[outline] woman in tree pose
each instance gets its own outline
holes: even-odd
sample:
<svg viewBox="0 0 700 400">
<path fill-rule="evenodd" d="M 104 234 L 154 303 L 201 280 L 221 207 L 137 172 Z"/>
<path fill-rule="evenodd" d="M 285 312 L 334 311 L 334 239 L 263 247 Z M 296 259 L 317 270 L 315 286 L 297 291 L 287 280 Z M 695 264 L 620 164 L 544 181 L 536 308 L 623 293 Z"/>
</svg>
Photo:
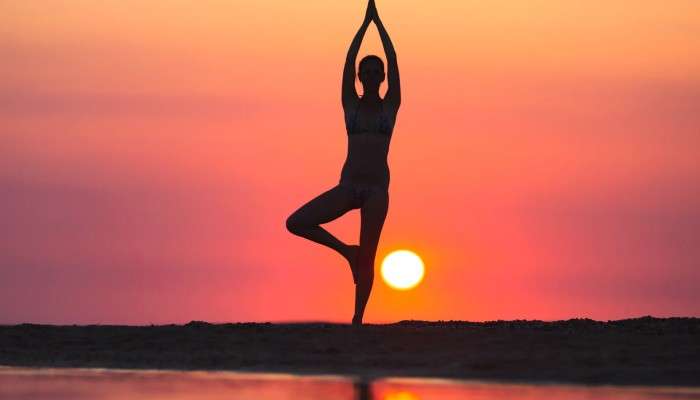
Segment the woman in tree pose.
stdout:
<svg viewBox="0 0 700 400">
<path fill-rule="evenodd" d="M 349 47 L 343 72 L 342 87 L 342 103 L 344 111 L 348 142 L 348 151 L 338 184 L 306 203 L 287 218 L 286 225 L 288 230 L 294 234 L 306 238 L 335 250 L 348 261 L 356 287 L 355 294 L 355 308 L 352 325 L 361 325 L 366 304 L 372 288 L 374 277 L 374 263 L 378 244 L 388 208 L 390 175 L 387 159 L 391 137 L 401 99 L 399 72 L 395 51 L 389 36 L 379 17 L 374 0 L 369 0 L 364 20 Z M 319 225 L 338 218 L 353 209 L 361 208 L 361 223 L 359 245 L 347 245 Z M 358 77 L 363 87 L 363 94 L 360 98 L 355 90 L 356 60 L 361 43 L 369 25 L 373 20 L 380 35 L 388 65 L 388 76 L 384 71 L 384 62 L 377 55 L 369 55 L 360 60 Z M 379 94 L 379 87 L 388 77 L 388 89 L 383 100 Z"/>
</svg>

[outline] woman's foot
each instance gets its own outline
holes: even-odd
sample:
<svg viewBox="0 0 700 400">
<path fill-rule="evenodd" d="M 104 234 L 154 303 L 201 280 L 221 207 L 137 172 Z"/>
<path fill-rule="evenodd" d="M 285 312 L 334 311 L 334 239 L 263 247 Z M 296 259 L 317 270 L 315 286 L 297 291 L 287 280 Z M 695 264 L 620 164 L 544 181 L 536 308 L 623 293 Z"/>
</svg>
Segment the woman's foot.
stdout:
<svg viewBox="0 0 700 400">
<path fill-rule="evenodd" d="M 362 324 L 362 318 L 358 318 L 357 316 L 354 316 L 352 320 L 352 325 L 355 326 L 361 326 Z"/>
<path fill-rule="evenodd" d="M 357 263 L 359 255 L 360 245 L 348 245 L 345 256 L 350 266 L 354 283 L 357 284 Z"/>
</svg>

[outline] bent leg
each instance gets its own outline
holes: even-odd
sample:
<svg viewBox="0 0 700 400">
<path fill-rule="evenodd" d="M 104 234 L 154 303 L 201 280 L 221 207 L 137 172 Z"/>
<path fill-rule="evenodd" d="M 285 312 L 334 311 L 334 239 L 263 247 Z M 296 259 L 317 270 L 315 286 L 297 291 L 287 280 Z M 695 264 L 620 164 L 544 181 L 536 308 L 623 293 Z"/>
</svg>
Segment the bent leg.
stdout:
<svg viewBox="0 0 700 400">
<path fill-rule="evenodd" d="M 288 217 L 286 224 L 288 230 L 292 233 L 333 249 L 345 257 L 348 258 L 348 246 L 319 225 L 325 223 L 329 222 L 340 217 L 353 208 L 353 198 L 351 189 L 345 186 L 337 185 L 316 197 L 305 204 Z"/>
<path fill-rule="evenodd" d="M 367 199 L 361 210 L 360 251 L 358 265 L 358 283 L 356 287 L 355 304 L 355 313 L 353 319 L 353 324 L 361 324 L 364 313 L 365 307 L 372 289 L 374 274 L 374 265 L 376 253 L 381 233 L 388 210 L 389 196 L 388 191 L 377 190 Z"/>
</svg>

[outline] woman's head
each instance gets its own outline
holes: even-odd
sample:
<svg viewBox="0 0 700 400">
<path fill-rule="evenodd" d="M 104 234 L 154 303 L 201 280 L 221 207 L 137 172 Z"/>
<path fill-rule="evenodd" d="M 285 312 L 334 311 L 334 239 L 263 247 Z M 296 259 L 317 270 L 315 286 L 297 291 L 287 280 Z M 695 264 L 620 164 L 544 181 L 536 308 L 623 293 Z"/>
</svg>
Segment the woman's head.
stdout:
<svg viewBox="0 0 700 400">
<path fill-rule="evenodd" d="M 374 88 L 378 89 L 380 85 L 385 79 L 384 64 L 383 60 L 379 57 L 375 55 L 368 55 L 361 60 L 359 64 L 359 70 L 358 75 L 360 80 L 364 87 Z"/>
</svg>

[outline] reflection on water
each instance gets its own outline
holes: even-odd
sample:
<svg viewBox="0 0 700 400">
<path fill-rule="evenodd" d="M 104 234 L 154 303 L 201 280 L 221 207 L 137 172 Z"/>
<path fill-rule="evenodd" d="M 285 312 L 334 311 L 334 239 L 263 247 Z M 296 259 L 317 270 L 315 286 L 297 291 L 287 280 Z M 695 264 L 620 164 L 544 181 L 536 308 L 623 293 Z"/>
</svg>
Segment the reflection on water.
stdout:
<svg viewBox="0 0 700 400">
<path fill-rule="evenodd" d="M 409 391 L 403 390 L 399 390 L 394 392 L 389 392 L 381 397 L 385 400 L 419 400 L 420 398 L 416 395 Z"/>
<path fill-rule="evenodd" d="M 700 388 L 642 387 L 566 385 L 556 384 L 531 384 L 491 383 L 483 381 L 463 381 L 432 379 L 400 379 L 385 379 L 372 384 L 373 400 L 426 400 L 430 399 L 453 400 L 459 399 L 480 400 L 528 400 L 555 399 L 578 400 L 625 400 L 700 399 Z"/>
<path fill-rule="evenodd" d="M 392 400 L 467 399 L 474 400 L 558 398 L 575 400 L 592 399 L 634 400 L 669 399 L 700 399 L 700 389 L 690 388 L 672 388 L 557 385 L 538 385 L 491 383 L 480 381 L 467 381 L 424 379 L 405 379 L 393 378 L 370 381 L 361 379 L 338 376 L 301 376 L 282 374 L 257 374 L 222 372 L 194 372 L 127 370 L 10 368 L 0 366 L 0 399 L 67 400 L 93 399 L 98 400 L 126 399 L 141 400 L 177 400 L 184 399 L 211 400 L 255 399 L 266 400 L 299 399 L 378 400 Z"/>
</svg>

